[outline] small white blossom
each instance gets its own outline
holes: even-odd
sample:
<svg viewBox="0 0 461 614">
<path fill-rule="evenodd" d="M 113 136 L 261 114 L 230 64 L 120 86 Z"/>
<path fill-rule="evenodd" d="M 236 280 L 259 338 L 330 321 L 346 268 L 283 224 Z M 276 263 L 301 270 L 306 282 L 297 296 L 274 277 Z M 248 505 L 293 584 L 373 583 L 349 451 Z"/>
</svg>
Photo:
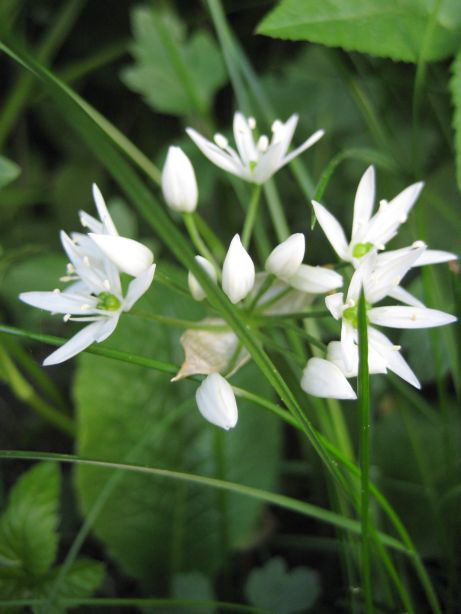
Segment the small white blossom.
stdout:
<svg viewBox="0 0 461 614">
<path fill-rule="evenodd" d="M 253 287 L 255 279 L 255 268 L 252 260 L 248 253 L 242 245 L 239 235 L 236 234 L 231 242 L 223 264 L 222 275 L 222 289 L 234 305 L 242 300 L 249 294 Z"/>
<path fill-rule="evenodd" d="M 266 271 L 284 280 L 289 278 L 295 274 L 301 265 L 305 252 L 305 239 L 303 233 L 296 233 L 291 236 L 274 248 L 267 259 L 265 265 Z"/>
<path fill-rule="evenodd" d="M 314 396 L 325 398 L 332 398 L 350 400 L 357 399 L 356 394 L 343 373 L 336 365 L 329 361 L 318 357 L 314 357 L 309 359 L 303 373 L 301 381 L 301 386 L 304 391 Z"/>
<path fill-rule="evenodd" d="M 171 146 L 168 151 L 166 160 L 162 171 L 161 184 L 164 198 L 168 206 L 172 209 L 181 212 L 194 212 L 197 206 L 198 196 L 198 189 L 194 169 L 187 155 L 178 147 Z"/>
<path fill-rule="evenodd" d="M 193 274 L 190 271 L 188 274 L 188 283 L 189 289 L 193 298 L 198 301 L 202 301 L 206 296 L 206 294 L 203 290 L 201 286 Z M 210 261 L 203 257 L 198 254 L 195 258 L 197 262 L 204 270 L 212 280 L 216 283 L 217 281 L 217 274 L 214 265 Z"/>
<path fill-rule="evenodd" d="M 245 118 L 242 113 L 236 112 L 234 116 L 233 131 L 237 151 L 229 146 L 227 139 L 223 135 L 215 134 L 214 143 L 208 140 L 191 128 L 187 128 L 187 133 L 206 157 L 220 168 L 252 183 L 263 184 L 276 172 L 294 158 L 317 142 L 324 134 L 324 130 L 318 130 L 301 145 L 290 153 L 288 151 L 298 120 L 298 115 L 293 115 L 284 123 L 277 119 L 273 124 L 271 141 L 266 135 L 260 136 L 256 143 L 253 133 L 257 126 L 254 118 Z"/>
<path fill-rule="evenodd" d="M 210 422 L 226 430 L 232 429 L 236 425 L 238 418 L 238 411 L 235 396 L 232 388 L 225 378 L 218 373 L 210 373 L 203 381 L 196 391 L 196 400 L 198 408 L 203 417 Z"/>
</svg>

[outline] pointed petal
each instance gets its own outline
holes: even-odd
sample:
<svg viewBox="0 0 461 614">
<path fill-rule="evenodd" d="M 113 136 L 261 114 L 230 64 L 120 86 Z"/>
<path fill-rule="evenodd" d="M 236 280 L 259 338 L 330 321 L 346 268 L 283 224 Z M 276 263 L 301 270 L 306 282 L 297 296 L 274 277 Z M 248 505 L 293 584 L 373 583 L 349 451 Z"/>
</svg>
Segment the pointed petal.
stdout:
<svg viewBox="0 0 461 614">
<path fill-rule="evenodd" d="M 341 341 L 333 341 L 328 344 L 326 358 L 339 367 L 346 377 L 353 377 L 357 376 L 358 372 L 359 357 L 358 354 L 358 346 L 354 343 L 353 350 L 353 354 L 351 350 L 351 360 L 352 368 L 347 370 L 344 361 L 344 350 L 343 350 Z M 374 348 L 368 347 L 368 365 L 370 374 L 387 373 L 386 363 L 382 356 L 372 349 Z"/>
<path fill-rule="evenodd" d="M 320 129 L 313 134 L 303 143 L 285 156 L 282 161 L 282 165 L 286 165 L 303 152 L 312 146 L 318 141 L 322 138 L 325 133 L 325 130 Z"/>
<path fill-rule="evenodd" d="M 131 281 L 128 287 L 127 293 L 123 303 L 123 311 L 129 311 L 135 303 L 145 293 L 152 283 L 156 267 L 156 264 L 152 264 L 146 271 Z"/>
<path fill-rule="evenodd" d="M 118 323 L 120 316 L 120 311 L 111 316 L 106 318 L 100 322 L 101 325 L 99 330 L 95 336 L 95 342 L 100 343 L 107 339 L 114 331 Z"/>
<path fill-rule="evenodd" d="M 43 363 L 44 366 L 54 365 L 65 361 L 71 358 L 85 349 L 92 344 L 101 333 L 105 325 L 105 319 L 93 322 L 93 323 L 85 327 L 45 359 Z"/>
<path fill-rule="evenodd" d="M 104 199 L 101 192 L 95 182 L 92 187 L 94 201 L 100 218 L 105 228 L 107 233 L 111 235 L 118 235 L 118 233 L 111 217 L 109 213 Z"/>
<path fill-rule="evenodd" d="M 335 319 L 338 320 L 342 317 L 343 300 L 343 296 L 344 296 L 342 292 L 339 293 L 336 293 L 325 297 L 325 303 L 327 308 Z"/>
<path fill-rule="evenodd" d="M 372 273 L 376 260 L 376 252 L 371 252 L 362 258 L 358 267 L 352 276 L 347 292 L 346 303 L 354 305 L 358 302 L 361 289 L 363 286 L 366 298 L 370 303 L 369 290 L 372 278 Z"/>
<path fill-rule="evenodd" d="M 287 280 L 287 283 L 298 290 L 311 294 L 325 293 L 342 286 L 343 282 L 342 276 L 334 270 L 318 266 L 313 266 L 301 264 L 295 274 Z"/>
<path fill-rule="evenodd" d="M 455 260 L 459 257 L 455 254 L 440 250 L 425 250 L 417 260 L 413 266 L 423 266 L 425 265 L 442 263 Z"/>
<path fill-rule="evenodd" d="M 88 293 L 84 296 L 74 295 L 70 295 L 64 292 L 46 292 L 35 291 L 31 292 L 24 292 L 19 295 L 20 300 L 32 306 L 55 313 L 78 315 L 85 315 L 93 313 L 99 313 L 96 309 L 97 299 Z"/>
<path fill-rule="evenodd" d="M 235 396 L 232 387 L 223 376 L 217 373 L 210 373 L 203 381 L 196 391 L 196 400 L 199 411 L 208 421 L 226 430 L 235 427 L 238 420 L 238 411 Z"/>
<path fill-rule="evenodd" d="M 282 143 L 275 143 L 269 147 L 265 153 L 261 155 L 251 175 L 252 179 L 251 180 L 258 184 L 263 184 L 279 169 L 282 164 Z"/>
<path fill-rule="evenodd" d="M 425 307 L 424 303 L 415 297 L 406 290 L 400 286 L 396 286 L 396 287 L 392 289 L 388 292 L 388 296 L 389 296 L 405 304 L 416 307 L 420 307 L 424 308 Z"/>
<path fill-rule="evenodd" d="M 92 232 L 99 233 L 99 234 L 104 232 L 104 225 L 99 221 L 95 218 L 84 211 L 80 209 L 79 213 L 80 221 L 83 227 L 88 228 Z"/>
<path fill-rule="evenodd" d="M 305 236 L 301 233 L 295 233 L 274 248 L 265 262 L 265 270 L 282 279 L 288 278 L 295 274 L 302 262 L 305 252 Z"/>
<path fill-rule="evenodd" d="M 352 238 L 351 243 L 354 244 L 361 239 L 356 239 L 356 237 L 360 237 L 360 231 L 364 231 L 369 222 L 373 208 L 375 196 L 375 174 L 374 167 L 370 166 L 363 175 L 359 183 L 354 202 L 354 208 L 352 232 Z"/>
<path fill-rule="evenodd" d="M 154 257 L 150 249 L 138 242 L 128 238 L 103 234 L 88 233 L 91 238 L 101 250 L 121 271 L 133 276 L 138 276 L 144 272 L 152 265 Z"/>
<path fill-rule="evenodd" d="M 272 128 L 273 135 L 271 141 L 271 146 L 277 144 L 281 144 L 281 158 L 284 158 L 289 148 L 291 142 L 298 123 L 299 118 L 298 114 L 294 114 L 284 123 L 278 120 L 273 123 Z M 283 164 L 285 164 L 284 160 Z"/>
<path fill-rule="evenodd" d="M 197 132 L 191 128 L 187 128 L 186 131 L 189 136 L 201 151 L 209 160 L 222 169 L 246 180 L 249 180 L 247 169 L 240 163 L 223 150 L 213 143 L 209 141 Z"/>
<path fill-rule="evenodd" d="M 358 398 L 344 375 L 338 367 L 330 361 L 316 357 L 309 359 L 309 360 L 303 372 L 301 383 L 302 389 L 309 394 L 323 398 L 331 398 L 351 400 Z"/>
<path fill-rule="evenodd" d="M 391 371 L 415 387 L 420 390 L 421 386 L 416 376 L 399 351 L 398 346 L 395 346 L 384 334 L 369 325 L 368 330 L 368 337 L 369 347 L 373 349 L 376 353 L 380 354 L 386 363 L 387 369 Z"/>
<path fill-rule="evenodd" d="M 425 247 L 418 248 L 410 247 L 398 251 L 398 255 L 388 261 L 386 265 L 379 265 L 381 256 L 377 256 L 375 261 L 377 265 L 374 269 L 369 277 L 369 282 L 367 285 L 367 300 L 372 304 L 378 302 L 388 295 L 391 290 L 400 284 L 401 280 L 425 250 Z"/>
<path fill-rule="evenodd" d="M 233 128 L 234 137 L 238 152 L 242 161 L 245 166 L 249 166 L 250 162 L 256 162 L 258 158 L 258 153 L 257 153 L 253 137 L 252 131 L 249 126 L 247 119 L 239 112 L 234 113 Z"/>
<path fill-rule="evenodd" d="M 343 355 L 343 360 L 346 373 L 352 371 L 354 367 L 355 348 L 355 344 L 356 332 L 352 325 L 347 321 L 343 318 L 341 329 L 341 347 Z"/>
<path fill-rule="evenodd" d="M 316 218 L 332 247 L 341 259 L 346 259 L 348 251 L 348 242 L 341 226 L 334 216 L 324 207 L 320 204 L 312 200 L 312 203 Z"/>
<path fill-rule="evenodd" d="M 368 312 L 369 321 L 375 324 L 388 327 L 399 328 L 426 328 L 440 326 L 454 322 L 458 319 L 450 314 L 434 309 L 405 306 L 388 306 L 384 307 L 371 308 Z"/>
</svg>

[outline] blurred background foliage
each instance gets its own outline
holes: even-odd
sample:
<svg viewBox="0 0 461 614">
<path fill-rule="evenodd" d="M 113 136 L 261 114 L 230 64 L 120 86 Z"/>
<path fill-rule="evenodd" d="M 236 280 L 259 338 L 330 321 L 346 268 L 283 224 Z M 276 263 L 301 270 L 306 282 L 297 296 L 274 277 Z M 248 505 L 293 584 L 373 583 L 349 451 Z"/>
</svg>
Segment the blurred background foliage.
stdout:
<svg viewBox="0 0 461 614">
<path fill-rule="evenodd" d="M 324 29 L 299 17 L 292 28 L 285 17 L 300 9 L 342 11 L 339 3 L 284 2 L 267 17 L 275 3 L 255 0 L 223 2 L 228 24 L 258 76 L 257 89 L 246 87 L 247 99 L 235 95 L 224 56 L 206 3 L 175 1 L 133 3 L 114 0 L 3 0 L 0 4 L 0 33 L 24 46 L 138 146 L 150 163 L 161 169 L 169 144 L 181 145 L 193 162 L 200 185 L 200 212 L 225 245 L 239 226 L 248 189 L 211 166 L 185 136 L 184 128 L 190 125 L 210 136 L 216 129 L 228 136 L 234 109 L 246 105 L 267 133 L 269 115 L 282 118 L 299 113 L 298 139 L 322 127 L 327 134 L 304 158 L 308 171 L 301 192 L 295 175 L 286 170 L 277 175 L 277 186 L 291 232 L 305 232 L 309 264 L 331 263 L 335 258 L 318 227 L 311 228 L 310 196 L 330 160 L 342 154 L 322 200 L 348 228 L 356 184 L 368 163 L 377 166 L 379 198 L 390 198 L 409 183 L 424 178 L 425 189 L 393 247 L 406 246 L 418 237 L 434 248 L 459 252 L 461 231 L 455 161 L 457 141 L 453 130 L 461 121 L 461 60 L 452 61 L 460 45 L 461 12 L 457 2 L 442 2 L 426 64 L 418 53 L 433 6 L 429 1 L 406 2 L 396 21 L 356 21 L 357 32 L 323 17 Z M 61 490 L 57 466 L 1 463 L 0 498 L 3 508 L 0 541 L 15 543 L 4 537 L 19 505 L 26 519 L 18 544 L 9 551 L 0 543 L 0 598 L 88 598 L 97 588 L 103 597 L 162 597 L 243 602 L 273 613 L 349 611 L 350 598 L 360 601 L 360 591 L 346 569 L 348 550 L 357 546 L 322 524 L 241 496 L 137 474 L 121 474 L 94 467 L 61 470 Z M 242 400 L 238 427 L 230 434 L 218 433 L 202 420 L 194 406 L 192 383 L 170 384 L 164 374 L 90 355 L 45 371 L 37 367 L 49 348 L 31 343 L 26 351 L 13 337 L 0 336 L 0 447 L 78 453 L 87 457 L 182 470 L 292 495 L 328 508 L 336 501 L 308 444 L 270 415 Z M 147 242 L 170 277 L 184 286 L 185 276 L 158 236 L 152 234 L 40 85 L 26 71 L 1 54 L 0 153 L 0 311 L 2 323 L 68 337 L 70 325 L 18 302 L 19 291 L 54 288 L 66 265 L 57 233 L 76 229 L 80 208 L 92 213 L 91 182 L 99 183 L 121 234 Z M 451 612 L 459 599 L 460 502 L 459 328 L 437 331 L 410 331 L 395 335 L 424 386 L 423 396 L 392 378 L 373 378 L 373 478 L 395 506 L 427 564 L 442 603 Z M 180 364 L 179 332 L 125 318 L 108 346 Z M 440 265 L 409 281 L 409 289 L 430 306 L 459 314 L 461 299 L 458 265 Z M 156 283 L 143 304 L 161 314 L 199 319 L 204 313 L 200 305 Z M 234 383 L 269 397 L 270 390 L 249 364 Z M 353 436 L 359 431 L 353 409 L 346 407 L 343 415 Z M 42 546 L 20 542 L 40 532 L 50 551 L 45 557 Z M 314 401 L 301 397 L 308 413 L 321 426 Z M 62 424 L 46 422 L 50 405 L 64 416 Z M 427 612 L 425 598 L 415 588 L 416 612 Z M 276 240 L 268 215 L 261 222 L 273 244 Z M 44 514 L 37 494 L 31 504 L 27 484 L 33 484 L 43 500 Z M 376 592 L 377 603 L 386 603 L 386 582 Z M 410 585 L 416 582 L 404 564 L 400 569 Z M 373 8 L 373 1 L 360 1 L 362 12 Z M 278 355 L 276 362 L 283 372 L 285 361 Z M 197 612 L 220 611 L 212 605 Z"/>
</svg>

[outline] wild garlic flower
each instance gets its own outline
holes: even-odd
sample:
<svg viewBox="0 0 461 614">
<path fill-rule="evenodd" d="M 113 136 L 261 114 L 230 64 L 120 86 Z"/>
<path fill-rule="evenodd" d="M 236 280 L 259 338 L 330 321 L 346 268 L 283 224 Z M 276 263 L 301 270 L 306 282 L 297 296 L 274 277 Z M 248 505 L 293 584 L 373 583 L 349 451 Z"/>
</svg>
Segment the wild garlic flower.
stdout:
<svg viewBox="0 0 461 614">
<path fill-rule="evenodd" d="M 201 301 L 205 299 L 206 295 L 202 287 L 194 275 L 189 270 L 188 277 L 188 284 L 190 292 L 193 298 L 197 301 Z M 210 261 L 203 257 L 199 255 L 194 258 L 212 280 L 213 282 L 217 283 L 217 274 L 214 265 Z"/>
<path fill-rule="evenodd" d="M 286 280 L 295 274 L 299 268 L 303 260 L 305 252 L 305 236 L 301 233 L 297 233 L 290 236 L 284 241 L 274 248 L 268 257 L 265 263 L 265 268 L 267 272 L 271 273 L 282 280 Z"/>
<path fill-rule="evenodd" d="M 288 153 L 289 148 L 298 120 L 298 115 L 293 115 L 284 123 L 279 120 L 274 121 L 272 125 L 272 137 L 263 134 L 255 141 L 254 132 L 256 128 L 256 122 L 254 118 L 245 118 L 241 112 L 234 113 L 233 128 L 234 137 L 237 150 L 233 149 L 223 135 L 215 134 L 214 143 L 208 140 L 191 128 L 187 128 L 186 132 L 206 157 L 220 168 L 249 182 L 257 184 L 263 184 L 277 171 L 320 139 L 324 135 L 324 130 L 318 130 L 312 135 L 299 147 Z"/>
<path fill-rule="evenodd" d="M 254 286 L 255 276 L 255 270 L 254 263 L 242 244 L 239 235 L 236 234 L 231 242 L 223 264 L 222 275 L 222 289 L 234 305 L 244 299 L 250 292 Z"/>
<path fill-rule="evenodd" d="M 311 395 L 323 398 L 331 398 L 349 400 L 353 400 L 357 398 L 353 389 L 347 380 L 341 369 L 332 362 L 318 357 L 314 357 L 309 359 L 303 373 L 301 381 L 301 388 L 306 392 Z"/>
<path fill-rule="evenodd" d="M 236 425 L 238 418 L 238 411 L 235 396 L 232 387 L 223 376 L 218 373 L 210 373 L 203 381 L 196 391 L 196 400 L 198 408 L 203 417 L 210 422 L 226 430 L 232 429 Z"/>
<path fill-rule="evenodd" d="M 351 239 L 349 243 L 342 227 L 335 217 L 320 203 L 312 202 L 316 217 L 326 236 L 335 251 L 342 260 L 349 261 L 356 267 L 364 256 L 374 249 L 383 250 L 388 242 L 396 235 L 401 224 L 405 222 L 423 187 L 423 182 L 412 184 L 390 201 L 381 200 L 378 211 L 372 216 L 375 197 L 375 171 L 371 165 L 365 172 L 361 179 L 355 197 Z M 454 254 L 437 250 L 426 250 L 421 256 L 420 260 L 416 261 L 413 266 L 418 266 L 447 261 L 456 258 Z"/>
<path fill-rule="evenodd" d="M 161 185 L 164 198 L 168 206 L 172 209 L 181 212 L 192 212 L 196 210 L 198 199 L 198 189 L 194 169 L 187 155 L 178 147 L 169 147 L 161 178 Z"/>
<path fill-rule="evenodd" d="M 347 377 L 356 376 L 358 363 L 357 347 L 358 305 L 360 292 L 363 286 L 367 309 L 369 356 L 370 372 L 383 372 L 387 369 L 394 372 L 415 387 L 420 388 L 419 381 L 399 352 L 400 347 L 395 345 L 380 332 L 371 325 L 375 325 L 396 328 L 425 328 L 445 325 L 457 321 L 454 316 L 441 311 L 420 306 L 373 306 L 390 294 L 394 288 L 398 287 L 402 278 L 424 252 L 424 247 L 412 247 L 405 250 L 385 266 L 375 264 L 380 257 L 371 252 L 361 263 L 352 276 L 345 301 L 341 292 L 326 297 L 325 303 L 334 318 L 342 321 L 341 330 L 341 346 L 335 345 L 330 347 L 327 357 L 339 367 Z"/>
</svg>

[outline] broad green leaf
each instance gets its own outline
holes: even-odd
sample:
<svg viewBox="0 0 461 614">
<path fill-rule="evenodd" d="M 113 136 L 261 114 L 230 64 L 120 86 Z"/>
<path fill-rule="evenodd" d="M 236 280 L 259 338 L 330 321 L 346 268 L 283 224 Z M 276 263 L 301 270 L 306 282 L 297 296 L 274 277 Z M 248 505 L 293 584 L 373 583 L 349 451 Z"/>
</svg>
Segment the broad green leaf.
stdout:
<svg viewBox="0 0 461 614">
<path fill-rule="evenodd" d="M 237 428 L 232 433 L 223 433 L 203 420 L 196 407 L 194 397 L 196 385 L 189 382 L 170 383 L 165 375 L 132 365 L 114 362 L 87 355 L 81 357 L 74 390 L 79 419 L 78 450 L 81 455 L 113 461 L 137 462 L 148 466 L 178 469 L 269 489 L 273 488 L 279 450 L 279 424 L 273 416 L 243 402 L 239 403 L 240 417 Z M 208 490 L 193 484 L 175 483 L 165 479 L 154 480 L 143 474 L 123 474 L 115 485 L 103 510 L 96 521 L 94 529 L 110 553 L 127 573 L 150 585 L 158 578 L 179 571 L 215 572 L 223 562 L 228 547 L 244 546 L 254 541 L 254 531 L 262 512 L 262 504 L 247 498 Z M 110 341 L 111 346 L 160 359 L 180 360 L 177 335 L 155 323 L 125 317 Z M 82 511 L 88 513 L 112 474 L 104 469 L 82 466 L 77 469 L 77 484 Z M 157 285 L 144 302 L 158 312 L 173 308 L 176 315 L 196 309 L 195 303 L 172 294 Z M 249 376 L 261 392 L 267 391 L 257 381 L 251 368 L 234 382 L 244 387 Z M 175 419 L 170 418 L 181 406 L 183 415 Z"/>
<path fill-rule="evenodd" d="M 198 572 L 190 572 L 176 574 L 173 579 L 172 596 L 177 599 L 204 601 L 214 601 L 216 597 L 210 579 L 203 574 Z M 205 607 L 203 608 L 194 608 L 194 613 L 199 614 L 215 614 L 216 610 L 214 607 Z M 186 614 L 191 610 L 179 607 L 173 609 L 173 614 Z"/>
<path fill-rule="evenodd" d="M 134 65 L 125 69 L 122 74 L 122 79 L 129 88 L 141 94 L 149 105 L 158 111 L 176 115 L 188 115 L 193 111 L 204 114 L 210 108 L 214 94 L 226 81 L 225 71 L 218 49 L 209 34 L 204 31 L 196 32 L 186 41 L 185 25 L 173 13 L 158 8 L 151 10 L 146 7 L 136 7 L 132 13 L 133 36 L 135 40 L 132 50 L 135 61 Z"/>
<path fill-rule="evenodd" d="M 456 171 L 458 188 L 461 192 L 461 49 L 457 55 L 453 64 L 453 73 L 450 85 L 454 108 L 453 125 L 455 132 Z"/>
<path fill-rule="evenodd" d="M 428 0 L 402 0 L 398 2 L 385 2 L 381 0 L 307 0 L 282 0 L 276 8 L 264 18 L 258 28 L 258 32 L 275 38 L 295 40 L 306 40 L 351 51 L 359 51 L 382 57 L 411 62 L 416 62 L 419 57 L 433 9 L 433 3 Z M 424 59 L 430 61 L 439 60 L 449 56 L 458 48 L 461 25 L 461 13 L 453 0 L 439 11 L 432 34 L 424 52 Z"/>
<path fill-rule="evenodd" d="M 75 562 L 66 573 L 64 579 L 60 581 L 58 594 L 56 596 L 58 600 L 61 597 L 66 599 L 91 597 L 95 591 L 99 588 L 104 578 L 105 569 L 103 564 L 95 561 L 82 559 Z M 41 595 L 45 597 L 49 596 L 53 591 L 56 579 L 60 571 L 60 567 L 56 567 L 47 577 L 46 581 L 44 581 L 36 595 L 37 597 Z M 58 607 L 52 611 L 60 611 Z"/>
<path fill-rule="evenodd" d="M 7 505 L 0 519 L 0 593 L 4 594 L 11 580 L 28 580 L 33 576 L 39 576 L 48 571 L 56 556 L 58 537 L 56 530 L 58 522 L 58 503 L 60 484 L 59 468 L 55 464 L 47 463 L 40 463 L 31 468 L 17 481 L 10 494 Z"/>
<path fill-rule="evenodd" d="M 4 187 L 16 179 L 19 175 L 21 171 L 18 165 L 10 160 L 3 156 L 0 156 L 0 189 Z"/>
<path fill-rule="evenodd" d="M 274 557 L 267 562 L 265 566 L 251 570 L 245 586 L 245 594 L 250 603 L 256 606 L 278 614 L 292 614 L 305 612 L 313 606 L 320 592 L 319 580 L 316 572 L 306 567 L 297 567 L 289 571 L 285 561 L 279 557 Z"/>
</svg>

